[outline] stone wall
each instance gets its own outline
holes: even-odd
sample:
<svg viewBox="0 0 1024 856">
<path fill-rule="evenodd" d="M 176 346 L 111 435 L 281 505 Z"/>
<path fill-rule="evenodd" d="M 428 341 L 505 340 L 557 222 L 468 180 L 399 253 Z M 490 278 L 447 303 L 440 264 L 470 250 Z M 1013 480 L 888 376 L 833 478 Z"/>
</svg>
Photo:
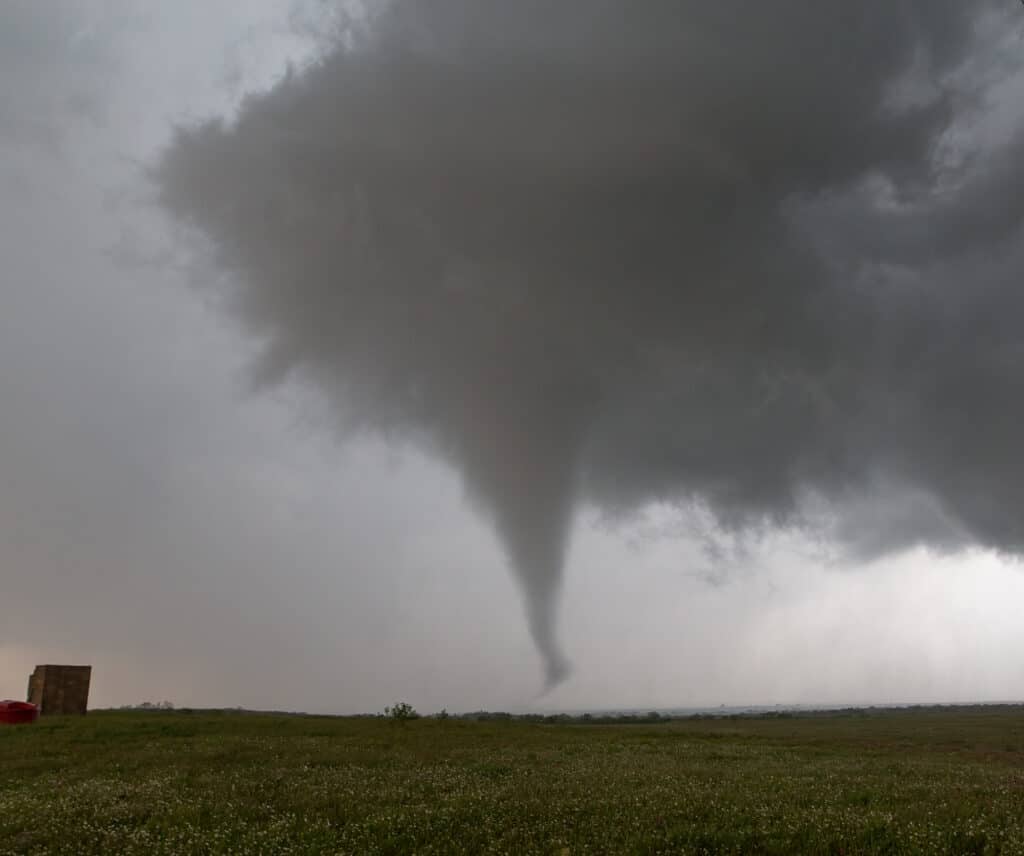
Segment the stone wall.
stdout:
<svg viewBox="0 0 1024 856">
<path fill-rule="evenodd" d="M 28 701 L 37 705 L 42 715 L 82 715 L 86 714 L 91 673 L 91 666 L 48 665 L 38 665 L 29 679 L 28 692 Z"/>
</svg>

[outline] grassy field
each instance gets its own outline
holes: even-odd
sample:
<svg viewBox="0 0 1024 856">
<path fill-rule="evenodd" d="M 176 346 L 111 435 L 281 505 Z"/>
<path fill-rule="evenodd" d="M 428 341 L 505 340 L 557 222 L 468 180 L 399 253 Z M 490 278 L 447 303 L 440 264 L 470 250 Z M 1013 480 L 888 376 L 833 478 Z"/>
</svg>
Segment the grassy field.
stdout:
<svg viewBox="0 0 1024 856">
<path fill-rule="evenodd" d="M 185 713 L 93 713 L 83 719 L 49 719 L 32 726 L 0 728 L 0 853 L 552 853 L 1024 853 L 1024 711 L 994 708 L 771 719 L 679 721 L 655 725 L 586 725 L 420 720 L 403 725 L 380 720 Z"/>
</svg>

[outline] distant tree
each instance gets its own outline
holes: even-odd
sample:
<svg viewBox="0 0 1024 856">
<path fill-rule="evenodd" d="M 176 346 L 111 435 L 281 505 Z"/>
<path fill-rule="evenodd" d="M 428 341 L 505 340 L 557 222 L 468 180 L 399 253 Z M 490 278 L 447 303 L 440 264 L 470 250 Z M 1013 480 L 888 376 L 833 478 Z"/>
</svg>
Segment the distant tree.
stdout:
<svg viewBox="0 0 1024 856">
<path fill-rule="evenodd" d="M 165 701 L 157 703 L 157 702 L 146 701 L 133 705 L 123 705 L 118 709 L 130 711 L 170 711 L 175 709 L 173 702 Z"/>
<path fill-rule="evenodd" d="M 394 722 L 403 724 L 411 720 L 418 719 L 420 715 L 415 710 L 411 705 L 406 702 L 398 702 L 394 705 L 389 707 L 385 707 L 384 712 L 385 718 L 389 718 Z"/>
</svg>

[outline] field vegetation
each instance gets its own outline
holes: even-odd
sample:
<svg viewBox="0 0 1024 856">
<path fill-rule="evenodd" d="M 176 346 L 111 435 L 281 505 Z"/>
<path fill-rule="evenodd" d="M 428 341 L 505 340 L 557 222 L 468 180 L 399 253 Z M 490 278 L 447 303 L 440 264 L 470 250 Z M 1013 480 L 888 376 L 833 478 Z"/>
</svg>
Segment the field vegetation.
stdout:
<svg viewBox="0 0 1024 856">
<path fill-rule="evenodd" d="M 0 730 L 0 854 L 373 853 L 694 853 L 1024 853 L 1024 710 L 1001 708 L 847 712 L 840 715 L 737 718 L 525 721 L 514 718 L 337 718 L 155 710 L 95 712 L 81 719 L 52 718 Z"/>
</svg>

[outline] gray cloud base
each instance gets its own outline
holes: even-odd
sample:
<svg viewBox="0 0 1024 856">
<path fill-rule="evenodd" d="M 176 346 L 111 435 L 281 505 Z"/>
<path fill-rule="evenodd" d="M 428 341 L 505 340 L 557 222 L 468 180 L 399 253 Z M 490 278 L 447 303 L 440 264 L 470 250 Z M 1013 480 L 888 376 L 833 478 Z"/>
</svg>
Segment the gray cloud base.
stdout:
<svg viewBox="0 0 1024 856">
<path fill-rule="evenodd" d="M 572 510 L 582 500 L 621 510 L 655 499 L 698 501 L 727 529 L 828 523 L 828 535 L 858 554 L 874 554 L 922 542 L 945 548 L 975 543 L 1015 552 L 1024 546 L 1024 465 L 1017 449 L 1024 424 L 1020 143 L 1013 139 L 985 146 L 985 156 L 944 162 L 941 145 L 965 108 L 957 71 L 976 54 L 976 22 L 997 13 L 989 2 L 651 2 L 501 2 L 497 0 L 400 0 L 387 6 L 354 41 L 245 103 L 235 121 L 215 120 L 181 130 L 156 170 L 163 203 L 210 240 L 232 312 L 266 346 L 258 374 L 267 383 L 295 373 L 314 379 L 352 423 L 422 443 L 454 462 L 479 507 L 492 517 L 523 590 L 531 633 L 545 662 L 548 687 L 563 679 L 569 667 L 557 640 L 557 602 Z"/>
</svg>

